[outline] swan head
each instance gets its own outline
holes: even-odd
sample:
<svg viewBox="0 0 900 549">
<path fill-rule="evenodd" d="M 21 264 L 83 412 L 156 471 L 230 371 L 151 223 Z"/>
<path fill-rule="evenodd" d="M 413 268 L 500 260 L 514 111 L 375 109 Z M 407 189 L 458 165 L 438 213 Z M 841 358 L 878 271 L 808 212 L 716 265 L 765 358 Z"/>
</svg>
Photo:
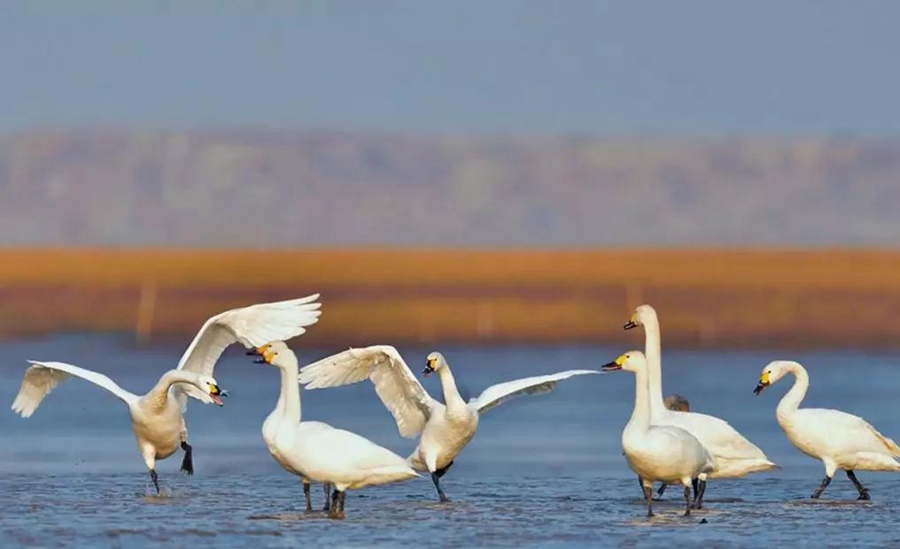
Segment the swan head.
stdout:
<svg viewBox="0 0 900 549">
<path fill-rule="evenodd" d="M 438 352 L 431 352 L 426 358 L 426 365 L 422 373 L 426 377 L 446 366 L 446 362 L 442 354 Z"/>
<path fill-rule="evenodd" d="M 761 394 L 765 389 L 779 380 L 790 371 L 795 362 L 782 360 L 777 360 L 771 362 L 764 367 L 761 373 L 757 384 L 754 391 L 755 396 Z"/>
<path fill-rule="evenodd" d="M 648 304 L 644 304 L 637 307 L 629 320 L 623 327 L 626 331 L 652 322 L 658 322 L 656 312 L 654 308 Z"/>
<path fill-rule="evenodd" d="M 249 355 L 256 355 L 259 357 L 253 362 L 263 364 L 269 364 L 281 368 L 285 367 L 292 362 L 296 363 L 296 356 L 290 348 L 282 341 L 275 341 L 250 350 L 246 353 Z"/>
<path fill-rule="evenodd" d="M 213 377 L 207 376 L 200 376 L 198 382 L 199 386 L 206 392 L 216 405 L 223 407 L 224 403 L 221 398 L 222 397 L 228 396 L 228 392 L 220 388 L 217 382 Z"/>
<path fill-rule="evenodd" d="M 600 370 L 604 372 L 619 371 L 626 371 L 635 372 L 640 371 L 646 368 L 646 360 L 644 355 L 641 351 L 633 350 L 623 354 L 613 361 L 602 366 Z"/>
</svg>

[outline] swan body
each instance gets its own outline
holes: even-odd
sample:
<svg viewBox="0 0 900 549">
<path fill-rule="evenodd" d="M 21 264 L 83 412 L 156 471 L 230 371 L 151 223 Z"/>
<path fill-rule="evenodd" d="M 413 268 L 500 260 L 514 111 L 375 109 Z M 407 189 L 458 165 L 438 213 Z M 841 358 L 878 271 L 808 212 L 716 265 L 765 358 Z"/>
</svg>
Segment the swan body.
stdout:
<svg viewBox="0 0 900 549">
<path fill-rule="evenodd" d="M 819 488 L 813 493 L 812 498 L 818 498 L 831 481 L 837 469 L 843 469 L 859 491 L 859 499 L 869 499 L 868 492 L 856 478 L 853 470 L 878 471 L 900 471 L 900 447 L 891 439 L 883 435 L 862 418 L 838 410 L 815 408 L 798 408 L 809 389 L 809 375 L 805 368 L 797 362 L 778 360 L 769 363 L 763 370 L 754 393 L 758 395 L 766 388 L 788 374 L 795 375 L 795 382 L 776 407 L 777 422 L 794 446 L 811 457 L 821 460 L 825 468 L 826 476 Z"/>
<path fill-rule="evenodd" d="M 189 443 L 184 417 L 188 397 L 221 406 L 225 392 L 220 390 L 213 376 L 215 365 L 226 347 L 237 341 L 248 347 L 261 345 L 272 339 L 293 337 L 305 333 L 305 327 L 317 322 L 319 303 L 312 303 L 319 295 L 312 295 L 302 299 L 254 305 L 221 313 L 206 321 L 180 360 L 176 369 L 166 372 L 152 390 L 141 397 L 124 390 L 105 375 L 61 362 L 31 362 L 12 407 L 15 412 L 26 418 L 33 414 L 47 394 L 62 381 L 72 376 L 81 378 L 105 389 L 127 404 L 138 446 L 158 494 L 159 486 L 154 462 L 170 456 L 180 447 L 185 453 L 181 469 L 187 474 L 193 474 L 192 448 Z"/>
<path fill-rule="evenodd" d="M 430 473 L 441 501 L 449 501 L 440 486 L 439 480 L 453 464 L 455 458 L 472 439 L 477 431 L 480 414 L 508 400 L 527 394 L 542 394 L 553 390 L 560 381 L 576 375 L 597 374 L 596 370 L 573 370 L 515 380 L 490 386 L 477 397 L 467 402 L 460 396 L 452 373 L 443 355 L 435 352 L 428 355 L 423 375 L 438 374 L 443 391 L 444 405 L 429 395 L 395 348 L 388 345 L 376 345 L 362 348 L 350 349 L 305 366 L 301 371 L 298 381 L 308 389 L 314 389 L 339 386 L 370 379 L 379 397 L 396 421 L 401 436 L 408 438 L 419 437 L 419 443 L 407 460 L 418 471 Z"/>
<path fill-rule="evenodd" d="M 645 350 L 649 376 L 649 393 L 652 420 L 653 424 L 678 426 L 691 432 L 716 459 L 716 468 L 709 474 L 709 478 L 737 478 L 752 473 L 773 469 L 778 466 L 769 460 L 763 451 L 743 436 L 726 421 L 710 415 L 693 412 L 680 412 L 667 409 L 662 398 L 661 345 L 659 324 L 656 312 L 650 305 L 641 305 L 636 310 L 630 321 L 625 325 L 626 330 L 642 325 L 645 330 Z M 702 496 L 698 504 L 702 504 Z"/>
<path fill-rule="evenodd" d="M 648 506 L 648 516 L 653 516 L 651 490 L 653 480 L 681 484 L 685 487 L 685 515 L 689 515 L 691 506 L 690 492 L 693 480 L 714 470 L 716 465 L 715 459 L 693 434 L 682 428 L 670 425 L 655 425 L 651 423 L 647 363 L 643 354 L 638 351 L 629 351 L 601 368 L 605 371 L 625 370 L 635 374 L 635 403 L 633 413 L 622 434 L 622 445 L 629 466 L 641 479 Z"/>
<path fill-rule="evenodd" d="M 333 427 L 323 422 L 301 422 L 300 388 L 297 382 L 298 366 L 296 355 L 282 342 L 276 341 L 260 347 L 255 352 L 262 357 L 257 361 L 277 366 L 281 373 L 281 391 L 276 407 L 263 423 L 262 434 L 273 458 L 289 472 L 313 481 L 333 484 L 335 489 L 329 512 L 330 518 L 344 518 L 345 491 L 410 479 L 419 476 L 405 459 L 365 438 L 349 431 Z"/>
</svg>

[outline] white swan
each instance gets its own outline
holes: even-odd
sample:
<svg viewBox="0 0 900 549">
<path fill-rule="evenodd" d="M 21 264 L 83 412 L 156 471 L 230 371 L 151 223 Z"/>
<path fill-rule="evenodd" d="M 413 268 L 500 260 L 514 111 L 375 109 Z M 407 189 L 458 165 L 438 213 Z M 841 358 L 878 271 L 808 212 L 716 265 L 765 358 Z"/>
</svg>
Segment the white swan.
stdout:
<svg viewBox="0 0 900 549">
<path fill-rule="evenodd" d="M 512 398 L 526 394 L 542 394 L 550 391 L 562 380 L 575 375 L 600 373 L 593 370 L 573 370 L 511 381 L 490 386 L 477 397 L 466 403 L 460 395 L 447 362 L 440 353 L 434 352 L 428 355 L 423 375 L 437 372 L 441 382 L 445 404 L 441 404 L 427 393 L 394 347 L 386 345 L 376 345 L 363 348 L 350 349 L 303 367 L 298 380 L 308 389 L 334 387 L 371 379 L 379 397 L 394 417 L 402 437 L 413 438 L 421 434 L 420 443 L 408 459 L 416 470 L 430 473 L 441 501 L 449 501 L 440 486 L 440 479 L 452 465 L 455 458 L 475 435 L 481 413 Z"/>
<path fill-rule="evenodd" d="M 709 474 L 709 478 L 738 478 L 751 473 L 773 469 L 778 466 L 767 458 L 763 451 L 744 437 L 724 420 L 709 415 L 692 412 L 678 412 L 667 409 L 662 398 L 661 348 L 660 329 L 656 312 L 652 306 L 646 304 L 637 307 L 629 322 L 623 328 L 627 330 L 643 325 L 645 332 L 645 351 L 648 364 L 650 403 L 653 424 L 678 426 L 692 433 L 716 459 L 717 467 Z M 695 506 L 701 508 L 706 482 L 701 478 L 695 494 Z"/>
<path fill-rule="evenodd" d="M 622 444 L 629 466 L 641 478 L 645 498 L 647 502 L 648 516 L 652 517 L 652 481 L 660 481 L 670 483 L 679 482 L 684 486 L 685 516 L 690 514 L 692 480 L 714 470 L 716 464 L 715 459 L 704 447 L 696 437 L 686 430 L 676 426 L 651 424 L 651 412 L 647 361 L 640 351 L 631 351 L 619 356 L 616 360 L 601 367 L 603 371 L 629 371 L 635 373 L 635 401 L 633 413 L 622 434 Z"/>
<path fill-rule="evenodd" d="M 180 446 L 185 452 L 181 470 L 188 475 L 193 474 L 192 448 L 189 444 L 184 416 L 188 396 L 206 403 L 222 404 L 218 385 L 212 376 L 216 362 L 226 347 L 236 342 L 249 346 L 260 345 L 275 337 L 289 338 L 305 332 L 304 327 L 315 323 L 320 313 L 318 303 L 312 303 L 318 296 L 314 295 L 297 300 L 255 305 L 218 314 L 207 321 L 183 355 L 176 370 L 167 371 L 152 390 L 143 396 L 135 395 L 121 388 L 105 375 L 60 362 L 31 362 L 32 366 L 27 369 L 20 389 L 11 408 L 25 418 L 32 415 L 46 395 L 61 382 L 71 376 L 79 377 L 100 386 L 121 399 L 127 404 L 138 446 L 157 492 L 160 492 L 155 462 L 168 457 Z"/>
<path fill-rule="evenodd" d="M 798 409 L 809 388 L 809 377 L 806 370 L 798 362 L 778 360 L 769 363 L 763 370 L 754 392 L 757 396 L 767 387 L 789 373 L 795 375 L 795 382 L 776 407 L 776 420 L 794 446 L 806 454 L 823 462 L 826 475 L 811 497 L 818 498 L 830 483 L 837 469 L 843 469 L 858 491 L 860 500 L 870 500 L 868 491 L 855 476 L 854 470 L 879 471 L 900 471 L 900 447 L 891 439 L 884 436 L 862 418 L 838 410 L 814 408 Z"/>
<path fill-rule="evenodd" d="M 289 472 L 314 481 L 333 484 L 335 488 L 329 512 L 329 518 L 344 518 L 345 490 L 405 480 L 419 476 L 402 457 L 354 433 L 333 427 L 323 422 L 301 421 L 300 389 L 297 381 L 298 365 L 296 355 L 283 342 L 277 341 L 259 347 L 255 352 L 261 356 L 256 362 L 267 363 L 279 368 L 281 372 L 281 386 L 280 395 L 275 408 L 265 421 L 262 428 L 263 437 L 273 457 Z"/>
</svg>

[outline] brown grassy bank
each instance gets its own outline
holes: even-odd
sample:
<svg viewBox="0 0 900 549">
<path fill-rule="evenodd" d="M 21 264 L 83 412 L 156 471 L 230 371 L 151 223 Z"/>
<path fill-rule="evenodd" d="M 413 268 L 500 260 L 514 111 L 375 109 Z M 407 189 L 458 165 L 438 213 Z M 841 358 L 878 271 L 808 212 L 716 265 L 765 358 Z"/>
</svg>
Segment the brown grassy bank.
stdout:
<svg viewBox="0 0 900 549">
<path fill-rule="evenodd" d="M 896 346 L 900 327 L 894 320 L 900 309 L 900 253 L 879 251 L 653 250 L 627 251 L 494 251 L 366 250 L 318 251 L 72 250 L 0 250 L 0 336 L 10 337 L 66 330 L 134 331 L 144 338 L 190 338 L 209 315 L 234 306 L 322 292 L 324 317 L 304 338 L 310 344 L 358 345 L 376 342 L 411 343 L 494 343 L 637 342 L 639 338 L 620 329 L 636 304 L 649 301 L 660 311 L 666 343 L 687 346 Z"/>
</svg>

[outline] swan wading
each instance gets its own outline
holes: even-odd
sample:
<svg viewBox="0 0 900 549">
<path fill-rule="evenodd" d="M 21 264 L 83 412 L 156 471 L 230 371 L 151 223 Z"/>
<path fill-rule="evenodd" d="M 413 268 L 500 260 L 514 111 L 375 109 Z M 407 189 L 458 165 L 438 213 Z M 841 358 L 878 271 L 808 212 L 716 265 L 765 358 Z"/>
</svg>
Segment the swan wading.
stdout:
<svg viewBox="0 0 900 549">
<path fill-rule="evenodd" d="M 216 363 L 226 347 L 237 341 L 249 347 L 259 345 L 278 337 L 289 338 L 306 332 L 304 327 L 315 323 L 319 315 L 318 303 L 312 303 L 318 296 L 314 295 L 297 300 L 255 305 L 222 313 L 207 320 L 180 360 L 177 369 L 165 372 L 155 387 L 141 397 L 123 389 L 105 375 L 61 362 L 28 361 L 33 365 L 26 370 L 21 387 L 12 405 L 13 410 L 25 418 L 30 417 L 53 388 L 69 377 L 74 376 L 91 382 L 105 389 L 123 401 L 127 405 L 138 446 L 158 495 L 160 491 L 155 462 L 170 457 L 179 447 L 185 452 L 180 470 L 189 476 L 193 474 L 193 450 L 189 442 L 184 416 L 188 397 L 222 406 L 221 396 L 226 395 L 212 376 Z"/>
<path fill-rule="evenodd" d="M 298 380 L 308 389 L 335 387 L 370 379 L 379 397 L 395 419 L 401 437 L 412 438 L 421 435 L 418 446 L 407 459 L 416 471 L 429 472 L 441 501 L 449 501 L 440 485 L 440 480 L 453 464 L 455 458 L 473 438 L 477 430 L 480 414 L 510 399 L 527 394 L 535 395 L 549 392 L 562 380 L 576 375 L 597 374 L 595 370 L 573 370 L 521 379 L 493 385 L 467 403 L 460 395 L 447 362 L 441 353 L 433 352 L 428 355 L 423 375 L 437 374 L 441 382 L 445 404 L 440 403 L 429 395 L 394 347 L 386 345 L 376 345 L 363 348 L 350 349 L 303 367 Z"/>
<path fill-rule="evenodd" d="M 716 468 L 709 474 L 709 478 L 739 478 L 751 473 L 769 470 L 778 466 L 769 460 L 763 451 L 744 437 L 727 422 L 714 416 L 692 412 L 678 412 L 667 409 L 662 398 L 661 348 L 660 330 L 657 314 L 653 307 L 645 304 L 637 307 L 630 320 L 623 326 L 626 331 L 642 325 L 645 331 L 645 349 L 649 378 L 649 393 L 652 421 L 654 425 L 671 425 L 680 427 L 692 433 L 716 459 Z M 702 508 L 706 482 L 701 478 L 695 487 L 694 504 L 696 508 Z M 664 485 L 660 490 L 660 496 L 664 489 Z"/>
<path fill-rule="evenodd" d="M 640 351 L 630 351 L 620 356 L 614 361 L 602 366 L 601 371 L 628 371 L 635 374 L 635 401 L 632 415 L 622 434 L 622 445 L 629 466 L 641 479 L 645 499 L 647 503 L 647 516 L 652 518 L 652 482 L 680 483 L 684 486 L 685 516 L 691 515 L 691 489 L 693 480 L 715 470 L 715 459 L 691 432 L 676 426 L 651 424 L 651 418 L 647 361 Z"/>
<path fill-rule="evenodd" d="M 884 436 L 862 418 L 838 410 L 815 408 L 798 408 L 809 388 L 809 377 L 805 368 L 797 362 L 780 360 L 771 362 L 764 368 L 753 392 L 757 395 L 789 373 L 795 376 L 794 384 L 777 405 L 776 412 L 777 422 L 794 446 L 807 455 L 822 461 L 826 475 L 810 498 L 818 498 L 830 483 L 837 469 L 843 469 L 859 493 L 858 500 L 870 500 L 869 492 L 855 476 L 854 470 L 877 471 L 900 471 L 900 447 L 891 439 Z"/>
<path fill-rule="evenodd" d="M 263 437 L 273 457 L 289 472 L 314 481 L 333 484 L 334 488 L 329 511 L 329 518 L 344 518 L 345 491 L 410 479 L 419 476 L 402 457 L 357 434 L 333 427 L 323 422 L 301 421 L 300 389 L 298 382 L 298 362 L 295 354 L 283 342 L 277 341 L 261 346 L 254 352 L 260 356 L 255 362 L 276 366 L 281 371 L 281 386 L 280 395 L 275 408 L 265 421 L 262 428 Z"/>
</svg>

